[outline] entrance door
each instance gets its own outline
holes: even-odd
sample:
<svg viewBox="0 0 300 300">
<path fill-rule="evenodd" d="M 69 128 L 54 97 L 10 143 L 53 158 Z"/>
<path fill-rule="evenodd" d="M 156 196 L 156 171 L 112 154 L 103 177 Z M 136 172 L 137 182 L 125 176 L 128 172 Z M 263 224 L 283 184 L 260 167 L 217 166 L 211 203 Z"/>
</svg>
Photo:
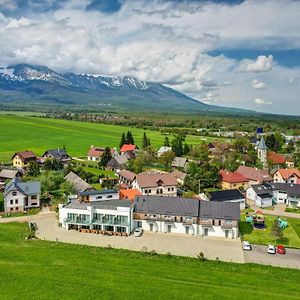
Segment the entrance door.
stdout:
<svg viewBox="0 0 300 300">
<path fill-rule="evenodd" d="M 167 232 L 170 233 L 171 233 L 171 225 L 167 225 Z"/>
<path fill-rule="evenodd" d="M 185 229 L 185 233 L 188 234 L 189 234 L 189 226 L 186 226 Z"/>
<path fill-rule="evenodd" d="M 229 236 L 229 230 L 225 230 L 225 238 L 228 238 Z"/>
<path fill-rule="evenodd" d="M 208 236 L 208 228 L 204 228 L 204 236 Z"/>
<path fill-rule="evenodd" d="M 152 223 L 148 225 L 150 226 L 150 230 L 152 233 L 153 229 L 153 224 Z"/>
</svg>

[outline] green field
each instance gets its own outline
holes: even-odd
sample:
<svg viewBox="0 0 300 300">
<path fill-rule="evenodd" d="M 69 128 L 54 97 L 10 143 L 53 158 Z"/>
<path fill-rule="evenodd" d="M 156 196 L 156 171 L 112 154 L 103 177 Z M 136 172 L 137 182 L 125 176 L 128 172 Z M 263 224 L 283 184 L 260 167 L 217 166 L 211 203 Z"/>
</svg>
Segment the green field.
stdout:
<svg viewBox="0 0 300 300">
<path fill-rule="evenodd" d="M 122 132 L 127 132 L 129 129 L 133 134 L 137 145 L 141 146 L 142 137 L 144 132 L 144 129 L 131 128 L 105 124 L 70 121 L 56 119 L 40 118 L 16 115 L 4 115 L 0 114 L 0 161 L 8 162 L 15 151 L 32 150 L 38 155 L 42 155 L 45 150 L 61 147 L 65 146 L 71 156 L 85 156 L 91 145 L 98 146 L 105 146 L 118 147 Z M 165 136 L 157 131 L 146 131 L 148 138 L 150 138 L 152 146 L 159 148 L 163 143 Z M 201 137 L 195 136 L 187 136 L 186 140 L 188 144 L 194 145 L 202 142 Z"/>
<path fill-rule="evenodd" d="M 299 279 L 300 275 L 300 270 L 285 269 L 251 264 L 243 264 L 225 263 L 213 261 L 201 261 L 196 259 L 163 255 L 151 255 L 146 253 L 123 250 L 64 244 L 25 239 L 28 229 L 26 224 L 11 223 L 9 224 L 0 224 L 0 279 L 1 299 L 244 299 L 299 299 L 300 291 Z"/>
<path fill-rule="evenodd" d="M 259 244 L 263 245 L 274 244 L 274 238 L 271 234 L 271 229 L 272 225 L 276 218 L 275 216 L 265 215 L 265 219 L 266 229 L 263 230 L 259 229 L 253 229 L 251 224 L 245 222 L 245 216 L 244 214 L 241 215 L 240 230 L 243 240 L 246 240 L 254 244 Z M 298 219 L 286 218 L 282 218 L 282 220 L 287 220 L 289 226 L 283 230 L 283 239 L 279 243 L 283 244 L 288 247 L 296 248 L 300 248 L 300 220 Z"/>
</svg>

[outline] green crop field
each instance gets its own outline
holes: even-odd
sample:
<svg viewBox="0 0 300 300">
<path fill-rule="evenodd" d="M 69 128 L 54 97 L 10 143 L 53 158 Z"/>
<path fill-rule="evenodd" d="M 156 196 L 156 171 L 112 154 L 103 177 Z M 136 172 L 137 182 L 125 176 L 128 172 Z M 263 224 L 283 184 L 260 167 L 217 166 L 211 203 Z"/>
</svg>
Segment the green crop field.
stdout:
<svg viewBox="0 0 300 300">
<path fill-rule="evenodd" d="M 36 240 L 26 240 L 25 237 L 28 233 L 28 228 L 26 224 L 16 223 L 0 224 L 0 281 L 1 299 L 244 299 L 299 299 L 300 291 L 299 279 L 300 275 L 300 270 L 285 269 L 251 264 L 239 264 L 210 261 L 201 261 L 196 259 L 163 255 L 159 255 L 106 248 L 72 245 Z"/>
<path fill-rule="evenodd" d="M 98 146 L 105 146 L 118 147 L 122 132 L 127 132 L 129 129 L 133 134 L 137 145 L 141 147 L 141 143 L 144 130 L 142 129 L 95 123 L 89 123 L 54 119 L 40 118 L 18 115 L 8 115 L 0 114 L 0 161 L 8 162 L 15 151 L 32 150 L 38 155 L 42 155 L 45 150 L 61 147 L 65 146 L 71 156 L 82 156 L 86 155 L 88 150 L 91 145 Z M 147 136 L 150 138 L 152 146 L 159 148 L 163 143 L 165 136 L 157 131 L 146 131 Z M 188 144 L 194 145 L 203 142 L 202 137 L 194 136 L 187 136 L 186 140 Z"/>
</svg>

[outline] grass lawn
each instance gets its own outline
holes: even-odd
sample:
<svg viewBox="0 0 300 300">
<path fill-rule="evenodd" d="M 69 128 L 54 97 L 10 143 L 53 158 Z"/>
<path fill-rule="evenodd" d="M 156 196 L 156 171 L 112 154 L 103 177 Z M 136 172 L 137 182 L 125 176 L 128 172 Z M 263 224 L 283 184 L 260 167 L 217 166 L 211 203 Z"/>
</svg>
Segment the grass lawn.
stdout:
<svg viewBox="0 0 300 300">
<path fill-rule="evenodd" d="M 240 299 L 244 296 L 251 299 L 299 299 L 300 291 L 299 279 L 300 271 L 292 269 L 283 269 L 252 264 L 239 264 L 210 261 L 201 261 L 196 259 L 163 255 L 152 255 L 144 253 L 106 248 L 100 248 L 78 245 L 71 245 L 35 240 L 25 240 L 28 229 L 26 224 L 13 223 L 9 224 L 0 224 L 0 279 L 1 299 L 201 299 Z"/>
<path fill-rule="evenodd" d="M 122 132 L 131 131 L 138 146 L 141 146 L 144 130 L 142 129 L 103 124 L 71 121 L 55 119 L 39 118 L 17 115 L 8 115 L 0 114 L 0 161 L 9 162 L 11 157 L 14 152 L 29 149 L 33 151 L 38 155 L 42 155 L 45 150 L 61 147 L 65 146 L 71 156 L 85 156 L 91 145 L 98 146 L 103 146 L 118 147 Z M 165 137 L 158 131 L 146 131 L 147 135 L 151 141 L 151 145 L 158 149 L 162 145 Z M 192 145 L 199 144 L 203 142 L 199 136 L 186 136 L 187 143 Z"/>
<path fill-rule="evenodd" d="M 243 240 L 246 240 L 254 244 L 262 244 L 260 245 L 274 244 L 274 239 L 271 233 L 271 228 L 273 223 L 277 217 L 273 216 L 265 215 L 266 229 L 253 229 L 251 224 L 245 222 L 245 214 L 242 214 L 241 218 L 240 227 L 240 231 L 242 235 Z M 283 244 L 288 247 L 296 248 L 300 248 L 300 219 L 282 218 L 282 220 L 287 220 L 289 226 L 283 230 L 283 239 L 279 243 Z"/>
<path fill-rule="evenodd" d="M 95 175 L 104 175 L 111 178 L 118 178 L 118 177 L 115 173 L 114 171 L 108 170 L 103 170 L 98 168 L 88 167 L 83 167 L 83 171 L 84 170 L 91 173 Z"/>
</svg>

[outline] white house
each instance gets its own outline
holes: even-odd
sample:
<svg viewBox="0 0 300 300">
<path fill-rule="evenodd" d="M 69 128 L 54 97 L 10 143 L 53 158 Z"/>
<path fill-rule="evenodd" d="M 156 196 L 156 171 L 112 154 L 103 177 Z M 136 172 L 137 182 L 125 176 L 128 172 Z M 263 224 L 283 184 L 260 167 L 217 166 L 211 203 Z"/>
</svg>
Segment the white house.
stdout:
<svg viewBox="0 0 300 300">
<path fill-rule="evenodd" d="M 273 205 L 273 197 L 271 184 L 266 183 L 264 184 L 251 185 L 246 191 L 246 200 L 251 202 L 257 206 L 262 208 L 269 207 Z"/>
<path fill-rule="evenodd" d="M 137 196 L 134 203 L 134 226 L 142 228 L 147 231 L 166 233 L 177 233 L 202 236 L 208 236 L 232 238 L 237 238 L 239 234 L 238 227 L 238 222 L 240 218 L 240 207 L 238 203 L 232 203 L 203 201 L 194 199 L 174 197 L 148 196 Z"/>
<path fill-rule="evenodd" d="M 87 229 L 101 231 L 105 231 L 113 233 L 125 233 L 129 235 L 133 229 L 133 211 L 131 203 L 129 200 L 111 200 L 87 202 L 81 202 L 77 199 L 72 199 L 66 205 L 59 204 L 59 222 L 61 223 L 62 227 L 68 230 L 73 229 L 77 230 L 82 229 Z"/>
<path fill-rule="evenodd" d="M 157 151 L 157 156 L 159 157 L 164 153 L 172 151 L 172 148 L 171 147 L 163 146 Z"/>
<path fill-rule="evenodd" d="M 14 177 L 6 186 L 4 192 L 4 206 L 5 212 L 22 212 L 27 210 L 27 209 L 39 207 L 40 203 L 41 185 L 39 181 L 31 181 L 23 182 L 19 177 Z"/>
<path fill-rule="evenodd" d="M 93 202 L 98 201 L 115 200 L 119 200 L 119 191 L 115 189 L 111 189 L 107 190 L 108 189 L 105 189 L 101 190 L 92 190 L 82 191 L 78 193 L 80 202 Z"/>
</svg>

